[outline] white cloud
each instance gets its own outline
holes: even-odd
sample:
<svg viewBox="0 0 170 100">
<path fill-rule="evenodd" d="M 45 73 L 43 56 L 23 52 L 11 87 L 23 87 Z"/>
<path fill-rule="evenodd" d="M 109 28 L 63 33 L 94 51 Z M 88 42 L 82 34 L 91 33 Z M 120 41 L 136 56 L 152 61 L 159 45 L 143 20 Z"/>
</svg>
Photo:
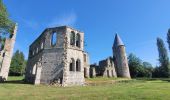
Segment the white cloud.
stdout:
<svg viewBox="0 0 170 100">
<path fill-rule="evenodd" d="M 48 27 L 63 26 L 62 25 L 74 26 L 76 22 L 77 18 L 76 14 L 74 12 L 70 12 L 72 13 L 63 14 L 59 16 L 56 16 L 48 25 Z"/>
<path fill-rule="evenodd" d="M 35 21 L 22 19 L 22 20 L 25 25 L 25 26 L 30 28 L 35 29 L 39 27 L 39 24 Z"/>
</svg>

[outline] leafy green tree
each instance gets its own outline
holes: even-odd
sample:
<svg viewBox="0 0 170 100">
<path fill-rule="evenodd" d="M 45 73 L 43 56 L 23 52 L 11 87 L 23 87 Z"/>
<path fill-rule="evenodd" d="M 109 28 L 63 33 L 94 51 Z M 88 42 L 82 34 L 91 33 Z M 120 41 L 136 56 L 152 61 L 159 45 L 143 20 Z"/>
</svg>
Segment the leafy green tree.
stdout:
<svg viewBox="0 0 170 100">
<path fill-rule="evenodd" d="M 157 44 L 159 56 L 160 70 L 160 74 L 161 72 L 160 77 L 170 77 L 170 72 L 169 59 L 168 55 L 167 50 L 163 41 L 161 38 L 157 38 Z"/>
<path fill-rule="evenodd" d="M 167 42 L 169 46 L 169 51 L 170 49 L 170 30 L 169 28 L 167 35 Z"/>
<path fill-rule="evenodd" d="M 134 55 L 134 54 L 131 53 L 130 55 L 129 53 L 128 60 L 130 72 L 132 78 L 143 77 L 152 77 L 153 68 L 151 64 L 147 62 L 142 62 L 142 60 Z"/>
<path fill-rule="evenodd" d="M 14 23 L 9 19 L 9 15 L 5 6 L 2 1 L 3 0 L 0 0 L 0 35 L 10 33 L 12 33 L 14 27 Z"/>
<path fill-rule="evenodd" d="M 152 74 L 154 70 L 155 69 L 151 66 L 153 65 L 148 62 L 143 62 L 143 66 L 145 70 L 145 76 L 151 78 L 152 78 Z"/>
<path fill-rule="evenodd" d="M 158 66 L 156 66 L 153 70 L 152 77 L 155 78 L 160 78 L 162 73 L 161 72 L 161 68 Z"/>
<path fill-rule="evenodd" d="M 137 77 L 141 76 L 141 72 L 143 71 L 142 67 L 142 63 L 141 59 L 140 59 L 133 54 L 131 53 L 128 57 L 129 66 L 131 77 Z"/>
<path fill-rule="evenodd" d="M 15 76 L 23 75 L 25 72 L 26 62 L 24 58 L 24 54 L 18 50 L 14 53 L 14 54 L 12 58 L 10 69 L 10 75 Z"/>
</svg>

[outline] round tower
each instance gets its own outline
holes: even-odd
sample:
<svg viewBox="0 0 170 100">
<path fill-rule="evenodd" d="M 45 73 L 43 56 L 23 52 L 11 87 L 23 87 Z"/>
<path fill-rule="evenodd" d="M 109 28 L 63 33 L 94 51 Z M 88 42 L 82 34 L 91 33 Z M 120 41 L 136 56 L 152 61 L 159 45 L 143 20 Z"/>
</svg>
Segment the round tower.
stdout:
<svg viewBox="0 0 170 100">
<path fill-rule="evenodd" d="M 112 50 L 113 48 L 113 56 L 116 67 L 117 75 L 118 77 L 131 78 L 129 70 L 128 62 L 126 54 L 125 46 L 121 39 L 120 38 L 118 34 L 116 34 L 113 46 Z"/>
</svg>

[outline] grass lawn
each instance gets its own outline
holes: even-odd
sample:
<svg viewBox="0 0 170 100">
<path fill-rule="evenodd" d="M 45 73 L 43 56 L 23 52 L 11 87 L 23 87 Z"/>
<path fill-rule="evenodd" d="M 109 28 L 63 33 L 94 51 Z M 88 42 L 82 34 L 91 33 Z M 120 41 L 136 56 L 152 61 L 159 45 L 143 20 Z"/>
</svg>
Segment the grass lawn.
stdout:
<svg viewBox="0 0 170 100">
<path fill-rule="evenodd" d="M 167 79 L 161 80 L 162 79 L 148 80 L 144 79 L 124 81 L 113 83 L 115 84 L 102 84 L 94 86 L 86 86 L 80 87 L 82 86 L 74 87 L 58 87 L 52 86 L 40 85 L 36 86 L 28 84 L 22 84 L 22 82 L 16 80 L 20 80 L 23 78 L 21 77 L 10 77 L 8 82 L 0 84 L 0 100 L 45 100 L 43 99 L 52 100 L 170 100 L 170 83 Z M 96 81 L 96 82 L 101 80 L 106 81 L 113 80 L 115 79 L 99 78 L 95 78 L 97 79 L 87 79 L 87 81 Z M 120 79 L 116 79 L 114 80 L 119 80 Z"/>
</svg>

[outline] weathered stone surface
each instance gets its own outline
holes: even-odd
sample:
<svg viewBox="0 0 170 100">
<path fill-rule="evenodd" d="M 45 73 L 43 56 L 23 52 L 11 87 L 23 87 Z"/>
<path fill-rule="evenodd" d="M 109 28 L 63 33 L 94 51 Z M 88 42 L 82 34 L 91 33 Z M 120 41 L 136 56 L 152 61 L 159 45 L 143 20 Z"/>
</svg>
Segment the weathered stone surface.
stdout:
<svg viewBox="0 0 170 100">
<path fill-rule="evenodd" d="M 16 37 L 17 27 L 17 23 L 14 28 L 14 30 L 11 36 L 12 37 L 7 38 L 5 42 L 4 48 L 1 52 L 0 50 L 0 81 L 4 81 L 7 80 L 10 66 L 11 61 L 14 47 Z"/>
<path fill-rule="evenodd" d="M 110 57 L 105 60 L 103 60 L 99 62 L 99 66 L 98 66 L 95 64 L 90 66 L 90 76 L 93 77 L 97 76 L 112 77 L 118 77 L 131 78 L 129 70 L 128 62 L 127 58 L 124 44 L 118 35 L 119 34 L 116 34 L 113 46 L 113 57 L 114 58 Z"/>
<path fill-rule="evenodd" d="M 105 60 L 100 61 L 99 64 L 100 72 L 102 76 L 107 77 L 115 77 L 116 79 L 117 75 L 115 70 L 114 61 L 113 63 L 113 58 L 110 57 Z"/>
<path fill-rule="evenodd" d="M 100 75 L 98 75 L 99 73 L 99 69 L 98 71 L 99 66 L 96 65 L 98 64 L 93 64 L 91 65 L 90 66 L 90 77 L 93 78 Z"/>
<path fill-rule="evenodd" d="M 118 77 L 131 78 L 129 70 L 128 61 L 127 59 L 125 47 L 123 43 L 118 35 L 119 34 L 116 34 L 114 43 L 113 48 L 113 57 L 116 67 L 116 69 Z"/>
<path fill-rule="evenodd" d="M 28 63 L 27 64 L 25 80 L 28 82 L 36 84 L 53 84 L 53 83 L 57 84 L 61 84 L 62 86 L 83 85 L 84 85 L 85 77 L 89 77 L 89 72 L 84 70 L 85 69 L 89 69 L 89 61 L 88 54 L 84 52 L 84 33 L 67 26 L 60 26 L 62 27 L 49 28 L 44 31 L 30 46 Z M 56 38 L 54 42 L 55 42 L 53 45 L 53 39 Z M 57 37 L 52 37 L 54 36 L 55 33 Z M 86 57 L 83 56 L 86 55 Z"/>
</svg>

